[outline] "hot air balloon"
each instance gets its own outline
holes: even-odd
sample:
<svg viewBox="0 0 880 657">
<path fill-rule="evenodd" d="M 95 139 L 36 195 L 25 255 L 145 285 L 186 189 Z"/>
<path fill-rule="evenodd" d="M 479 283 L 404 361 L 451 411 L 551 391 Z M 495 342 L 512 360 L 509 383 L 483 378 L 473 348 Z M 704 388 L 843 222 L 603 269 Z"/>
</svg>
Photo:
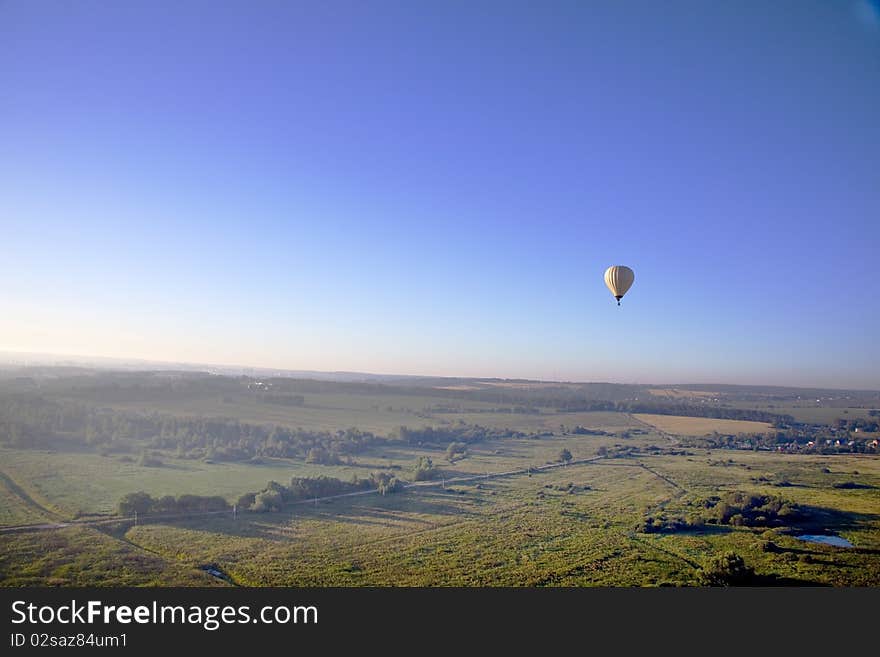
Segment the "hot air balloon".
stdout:
<svg viewBox="0 0 880 657">
<path fill-rule="evenodd" d="M 620 301 L 633 284 L 634 278 L 634 271 L 628 267 L 621 265 L 616 265 L 608 268 L 605 272 L 604 277 L 605 283 L 620 305 Z"/>
</svg>

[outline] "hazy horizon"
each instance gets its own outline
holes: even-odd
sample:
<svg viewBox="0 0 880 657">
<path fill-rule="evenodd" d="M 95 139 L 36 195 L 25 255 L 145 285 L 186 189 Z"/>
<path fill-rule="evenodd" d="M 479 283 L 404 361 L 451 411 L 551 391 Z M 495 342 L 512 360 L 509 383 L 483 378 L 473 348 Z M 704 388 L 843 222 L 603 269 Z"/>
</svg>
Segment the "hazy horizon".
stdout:
<svg viewBox="0 0 880 657">
<path fill-rule="evenodd" d="M 681 0 L 670 3 L 556 3 L 540 8 L 521 3 L 358 4 L 76 3 L 7 2 L 0 4 L 0 230 L 3 237 L 1 351 L 304 370 L 581 381 L 722 383 L 880 390 L 880 257 L 880 127 L 880 4 L 874 0 L 815 1 L 722 5 Z M 636 282 L 618 309 L 601 278 L 613 263 L 632 266 Z"/>
<path fill-rule="evenodd" d="M 263 366 L 238 363 L 217 363 L 153 359 L 146 359 L 74 354 L 0 351 L 0 366 L 39 367 L 77 367 L 113 370 L 118 367 L 133 371 L 151 371 L 151 366 L 167 367 L 170 372 L 180 367 L 182 371 L 218 370 L 222 375 L 234 372 L 250 372 L 255 375 L 262 374 L 285 376 L 297 374 L 345 375 L 371 377 L 387 377 L 438 378 L 488 380 L 492 379 L 509 380 L 525 380 L 546 383 L 581 384 L 596 384 L 606 383 L 628 385 L 670 386 L 705 385 L 756 387 L 778 387 L 782 388 L 872 392 L 880 392 L 880 389 L 815 385 L 798 385 L 757 381 L 693 380 L 624 380 L 591 378 L 577 379 L 561 379 L 521 376 L 442 374 L 427 372 L 384 372 L 343 369 L 333 370 L 291 367 Z"/>
</svg>

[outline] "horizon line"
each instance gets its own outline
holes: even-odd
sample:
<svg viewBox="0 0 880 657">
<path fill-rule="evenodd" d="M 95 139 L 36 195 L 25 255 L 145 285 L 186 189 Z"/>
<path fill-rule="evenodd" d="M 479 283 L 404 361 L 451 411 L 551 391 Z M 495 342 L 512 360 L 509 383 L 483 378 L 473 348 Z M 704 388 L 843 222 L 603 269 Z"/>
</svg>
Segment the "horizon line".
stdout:
<svg viewBox="0 0 880 657">
<path fill-rule="evenodd" d="M 697 381 L 676 383 L 643 381 L 602 381 L 539 379 L 527 377 L 471 376 L 369 372 L 350 370 L 320 370 L 217 363 L 205 363 L 142 358 L 44 352 L 21 351 L 0 349 L 0 364 L 31 366 L 35 364 L 13 362 L 6 357 L 31 357 L 39 359 L 70 359 L 73 363 L 44 363 L 43 366 L 97 366 L 103 361 L 133 367 L 142 365 L 169 366 L 165 371 L 203 370 L 211 375 L 211 369 L 223 369 L 272 373 L 288 373 L 288 379 L 290 373 L 311 374 L 420 379 L 487 380 L 514 381 L 528 383 L 554 383 L 574 385 L 594 385 L 599 384 L 618 385 L 655 386 L 669 388 L 679 388 L 689 386 L 702 386 L 761 387 L 800 390 L 831 390 L 845 392 L 863 392 L 880 393 L 880 389 L 868 388 L 847 388 L 815 385 L 811 386 L 750 383 L 727 383 L 719 381 L 701 382 Z M 106 369 L 114 369 L 107 364 Z M 149 371 L 145 369 L 136 371 Z"/>
</svg>

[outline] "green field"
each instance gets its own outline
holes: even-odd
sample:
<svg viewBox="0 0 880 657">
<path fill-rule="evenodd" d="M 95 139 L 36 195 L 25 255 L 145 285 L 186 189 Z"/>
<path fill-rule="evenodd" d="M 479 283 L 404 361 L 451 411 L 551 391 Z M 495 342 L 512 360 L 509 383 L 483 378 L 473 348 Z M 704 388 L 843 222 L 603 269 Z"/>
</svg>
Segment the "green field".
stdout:
<svg viewBox="0 0 880 657">
<path fill-rule="evenodd" d="M 42 505 L 66 517 L 73 517 L 77 514 L 107 514 L 113 512 L 118 501 L 126 493 L 141 489 L 155 496 L 188 494 L 205 495 L 220 495 L 232 501 L 245 492 L 259 489 L 269 481 L 287 481 L 292 477 L 331 476 L 346 480 L 355 475 L 364 476 L 373 470 L 387 468 L 407 470 L 422 456 L 431 456 L 448 476 L 486 473 L 538 465 L 557 460 L 560 450 L 567 447 L 576 458 L 594 456 L 598 447 L 621 442 L 613 437 L 568 435 L 547 436 L 539 440 L 511 438 L 495 443 L 485 443 L 471 448 L 469 457 L 451 464 L 445 461 L 443 450 L 427 448 L 420 449 L 393 443 L 357 456 L 356 465 L 325 466 L 292 459 L 268 459 L 262 464 L 206 462 L 165 456 L 161 467 L 141 467 L 129 457 L 103 456 L 90 451 L 16 450 L 0 447 L 0 472 L 23 482 L 30 497 L 42 501 Z M 608 429 L 637 426 L 628 418 L 609 413 L 576 415 L 580 421 Z M 19 505 L 22 510 L 3 525 L 18 524 L 27 516 L 27 506 L 5 486 L 1 490 Z M 628 440 L 628 444 L 644 444 L 645 440 Z M 43 519 L 34 515 L 33 521 Z"/>
<path fill-rule="evenodd" d="M 142 463 L 139 445 L 150 446 L 150 436 L 134 437 L 104 452 L 81 442 L 57 439 L 46 448 L 0 447 L 0 582 L 4 585 L 282 585 L 647 586 L 700 584 L 704 567 L 711 557 L 733 550 L 753 569 L 757 584 L 880 585 L 880 458 L 872 454 L 789 454 L 763 450 L 682 448 L 682 438 L 714 431 L 735 433 L 767 428 L 763 422 L 606 411 L 561 412 L 551 406 L 517 412 L 483 400 L 454 400 L 429 394 L 373 394 L 334 391 L 306 394 L 303 406 L 283 406 L 203 394 L 107 401 L 101 406 L 128 413 L 234 418 L 257 425 L 276 425 L 333 432 L 353 426 L 379 436 L 368 447 L 331 466 L 296 457 L 218 460 L 187 457 L 166 446 L 151 448 L 157 463 Z M 326 476 L 345 481 L 381 470 L 410 481 L 418 460 L 430 457 L 436 466 L 429 486 L 287 505 L 275 512 L 191 514 L 168 519 L 117 517 L 117 504 L 127 494 L 141 490 L 156 498 L 182 495 L 221 496 L 232 504 L 244 493 L 261 491 L 269 482 Z M 782 500 L 798 509 L 798 520 L 788 524 L 700 524 L 661 532 L 649 529 L 648 521 L 705 514 L 708 502 L 736 493 Z M 445 443 L 413 444 L 392 437 L 400 425 L 446 427 L 481 425 L 520 433 L 471 443 L 464 454 L 449 460 Z M 797 533 L 834 534 L 850 541 L 853 548 L 836 548 L 798 540 Z M 228 581 L 212 578 L 201 569 L 209 564 L 226 573 Z M 63 528 L 10 529 L 42 523 L 68 523 Z M 564 449 L 576 463 L 557 468 Z M 479 475 L 481 479 L 457 483 L 454 478 Z M 81 393 L 57 398 L 84 400 Z"/>
<path fill-rule="evenodd" d="M 35 534 L 2 535 L 5 584 L 40 582 L 39 573 L 50 573 L 54 581 L 82 582 L 77 570 L 84 557 L 76 549 L 77 531 L 99 538 L 100 550 L 88 553 L 92 569 L 106 577 L 135 552 L 150 557 L 124 566 L 126 581 L 148 584 L 187 574 L 182 582 L 201 582 L 199 565 L 218 564 L 238 585 L 627 585 L 694 584 L 698 566 L 710 554 L 735 548 L 759 574 L 802 584 L 879 585 L 880 526 L 877 489 L 839 490 L 830 485 L 855 478 L 867 485 L 880 486 L 880 470 L 874 458 L 815 459 L 745 453 L 728 462 L 727 451 L 691 457 L 663 456 L 651 458 L 615 460 L 463 485 L 302 505 L 278 513 L 215 517 L 118 528 L 118 534 L 91 529 L 65 530 L 36 568 L 23 565 L 34 546 Z M 779 493 L 773 483 L 755 483 L 754 478 L 765 475 L 790 481 L 784 495 L 796 502 L 838 510 L 836 531 L 857 547 L 841 549 L 805 543 L 784 534 L 747 528 L 723 528 L 672 535 L 645 535 L 632 530 L 646 508 L 679 504 L 681 500 L 726 489 Z M 768 554 L 761 549 L 769 534 L 783 552 Z M 661 474 L 682 487 L 682 491 L 654 473 Z M 834 471 L 822 473 L 829 460 Z"/>
</svg>

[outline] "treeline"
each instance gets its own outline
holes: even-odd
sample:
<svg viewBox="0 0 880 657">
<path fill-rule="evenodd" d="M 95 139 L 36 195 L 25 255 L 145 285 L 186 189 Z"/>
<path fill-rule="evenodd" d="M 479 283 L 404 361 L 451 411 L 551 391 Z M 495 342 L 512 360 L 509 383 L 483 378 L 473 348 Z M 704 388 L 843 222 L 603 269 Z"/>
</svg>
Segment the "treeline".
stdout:
<svg viewBox="0 0 880 657">
<path fill-rule="evenodd" d="M 264 392 L 252 393 L 251 398 L 258 402 L 285 406 L 298 407 L 305 405 L 305 396 L 297 394 L 289 394 L 273 392 Z M 223 400 L 224 402 L 234 401 L 234 398 L 226 396 Z"/>
<path fill-rule="evenodd" d="M 468 407 L 461 405 L 443 405 L 438 404 L 424 407 L 421 412 L 426 415 L 439 414 L 458 414 L 467 413 L 471 414 L 482 413 L 500 414 L 498 413 L 515 414 L 538 415 L 542 414 L 541 408 L 533 405 L 528 406 L 522 405 L 495 407 Z"/>
<path fill-rule="evenodd" d="M 154 498 L 146 492 L 140 491 L 124 495 L 118 505 L 118 511 L 120 515 L 130 517 L 136 514 L 140 517 L 154 515 L 194 514 L 230 510 L 231 508 L 228 502 L 221 496 L 200 496 L 187 494 L 176 497 L 168 495 L 158 498 Z"/>
<path fill-rule="evenodd" d="M 571 433 L 577 435 L 597 435 L 601 436 L 614 435 L 610 433 L 603 430 L 589 429 L 580 425 L 576 425 L 573 429 L 570 430 Z"/>
<path fill-rule="evenodd" d="M 272 481 L 261 491 L 242 495 L 237 501 L 237 509 L 256 513 L 278 511 L 286 504 L 362 491 L 375 490 L 383 494 L 396 492 L 402 489 L 404 482 L 391 473 L 385 472 L 372 472 L 368 478 L 353 477 L 350 481 L 344 481 L 337 478 L 322 476 L 309 478 L 293 477 L 288 486 Z"/>
<path fill-rule="evenodd" d="M 142 448 L 174 450 L 177 457 L 235 461 L 266 457 L 306 458 L 317 463 L 339 463 L 382 439 L 369 432 L 353 428 L 332 432 L 247 423 L 228 418 L 182 417 L 159 414 L 144 415 L 107 409 L 97 409 L 71 403 L 63 403 L 38 396 L 22 395 L 0 398 L 0 443 L 17 448 L 44 448 L 61 440 L 93 446 L 100 452 L 126 452 Z"/>
<path fill-rule="evenodd" d="M 410 428 L 406 426 L 400 426 L 392 435 L 398 439 L 411 445 L 461 443 L 465 445 L 490 440 L 514 437 L 524 437 L 525 433 L 509 429 L 485 427 L 478 425 L 470 425 L 461 422 L 457 425 L 436 427 L 426 426 L 420 429 Z"/>
<path fill-rule="evenodd" d="M 72 397 L 99 404 L 112 402 L 135 401 L 148 402 L 192 398 L 218 397 L 222 395 L 243 391 L 245 383 L 243 378 L 212 375 L 206 373 L 170 371 L 146 371 L 142 372 L 85 372 L 63 376 L 51 376 L 40 380 L 40 387 L 44 394 Z"/>
<path fill-rule="evenodd" d="M 261 491 L 242 494 L 235 503 L 235 511 L 259 513 L 279 511 L 287 504 L 374 490 L 384 495 L 401 491 L 407 482 L 391 472 L 378 471 L 371 473 L 366 479 L 355 476 L 349 481 L 327 476 L 309 477 L 292 477 L 287 486 L 274 481 L 269 482 Z M 233 507 L 222 497 L 189 495 L 154 497 L 143 491 L 126 494 L 118 504 L 118 513 L 122 516 L 147 519 L 151 516 L 169 515 L 202 514 L 210 512 L 231 511 Z M 430 457 L 421 457 L 414 467 L 412 475 L 414 482 L 434 478 L 436 471 Z"/>
<path fill-rule="evenodd" d="M 345 458 L 359 453 L 379 440 L 374 434 L 353 428 L 333 432 L 246 423 L 239 420 L 224 418 L 180 417 L 156 415 L 134 419 L 140 437 L 146 438 L 150 447 L 175 450 L 178 457 L 189 458 L 203 458 L 222 461 L 240 461 L 263 457 L 306 458 L 318 463 L 340 463 Z M 104 442 L 108 435 L 100 426 L 101 421 L 113 423 L 113 416 L 98 415 L 95 419 L 98 442 Z"/>
<path fill-rule="evenodd" d="M 783 414 L 778 414 L 756 409 L 747 409 L 709 405 L 701 405 L 660 401 L 656 402 L 627 400 L 618 402 L 597 400 L 574 400 L 561 404 L 558 408 L 558 412 L 582 412 L 605 411 L 629 413 L 639 413 L 723 419 L 752 421 L 770 423 L 790 423 L 795 421 L 791 415 Z"/>
</svg>

